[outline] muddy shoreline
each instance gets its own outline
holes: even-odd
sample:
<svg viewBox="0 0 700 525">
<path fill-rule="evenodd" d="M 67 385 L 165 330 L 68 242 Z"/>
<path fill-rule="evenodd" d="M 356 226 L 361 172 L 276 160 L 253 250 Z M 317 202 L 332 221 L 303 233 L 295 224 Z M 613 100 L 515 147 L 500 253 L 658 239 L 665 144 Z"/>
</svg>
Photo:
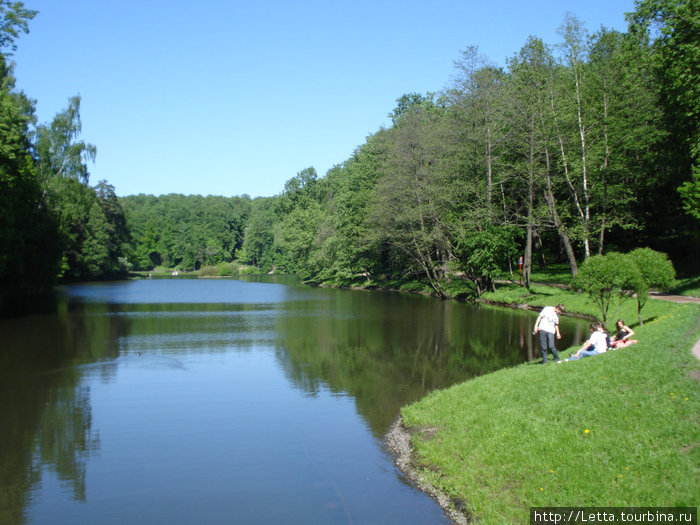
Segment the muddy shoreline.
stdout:
<svg viewBox="0 0 700 525">
<path fill-rule="evenodd" d="M 412 455 L 412 450 L 410 442 L 411 435 L 403 426 L 400 415 L 392 424 L 384 439 L 384 442 L 394 458 L 394 462 L 398 469 L 422 491 L 432 497 L 440 506 L 453 523 L 460 525 L 467 525 L 469 522 L 468 518 L 456 508 L 456 502 L 429 484 L 413 466 Z"/>
</svg>

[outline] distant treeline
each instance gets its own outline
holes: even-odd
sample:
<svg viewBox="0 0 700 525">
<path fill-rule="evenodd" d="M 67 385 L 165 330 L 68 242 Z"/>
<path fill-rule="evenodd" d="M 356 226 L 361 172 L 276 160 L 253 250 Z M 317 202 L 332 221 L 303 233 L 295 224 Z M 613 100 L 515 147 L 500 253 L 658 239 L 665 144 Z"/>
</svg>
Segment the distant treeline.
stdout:
<svg viewBox="0 0 700 525">
<path fill-rule="evenodd" d="M 110 278 L 160 266 L 190 270 L 235 260 L 267 270 L 294 272 L 306 279 L 342 285 L 402 278 L 425 280 L 437 294 L 445 294 L 446 277 L 459 273 L 473 282 L 479 292 L 492 286 L 494 277 L 522 257 L 526 282 L 533 266 L 566 260 L 575 275 L 580 261 L 598 253 L 649 246 L 697 269 L 700 208 L 700 146 L 699 9 L 696 0 L 639 0 L 626 33 L 602 29 L 590 36 L 575 17 L 567 15 L 560 30 L 561 42 L 553 48 L 532 36 L 502 69 L 489 63 L 474 46 L 464 50 L 455 62 L 455 77 L 441 93 L 403 94 L 390 114 L 392 125 L 373 134 L 351 156 L 321 177 L 310 167 L 289 180 L 278 196 L 266 198 L 164 195 L 117 198 L 107 181 L 89 187 L 87 164 L 95 155 L 95 147 L 80 141 L 79 97 L 49 125 L 35 125 L 32 100 L 15 91 L 10 68 L 2 57 L 0 104 L 0 256 L 0 285 L 4 289 L 39 290 L 58 280 Z M 6 0 L 0 0 L 4 21 L 0 43 L 6 52 L 34 13 Z"/>
</svg>

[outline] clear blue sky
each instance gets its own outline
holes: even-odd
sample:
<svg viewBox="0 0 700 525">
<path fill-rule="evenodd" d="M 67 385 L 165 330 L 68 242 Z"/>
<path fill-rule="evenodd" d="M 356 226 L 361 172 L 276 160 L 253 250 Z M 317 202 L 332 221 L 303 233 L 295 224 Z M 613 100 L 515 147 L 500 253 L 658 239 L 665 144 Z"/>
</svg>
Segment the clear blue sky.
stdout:
<svg viewBox="0 0 700 525">
<path fill-rule="evenodd" d="M 481 53 L 500 66 L 520 49 L 530 34 L 552 45 L 559 42 L 557 31 L 567 10 L 581 19 L 592 33 L 602 26 L 626 31 L 624 13 L 634 10 L 634 0 L 496 0 L 479 2 L 463 0 L 308 0 L 271 1 L 203 0 L 24 0 L 26 7 L 40 11 L 30 25 L 30 34 L 20 36 L 15 54 L 17 86 L 36 101 L 39 122 L 46 123 L 67 106 L 68 98 L 81 94 L 82 139 L 97 146 L 97 161 L 90 166 L 90 184 L 106 178 L 120 196 L 144 193 L 159 195 L 168 193 L 267 196 L 280 194 L 286 181 L 311 165 L 323 176 L 329 168 L 346 160 L 365 138 L 390 122 L 387 116 L 402 93 L 440 91 L 454 76 L 453 64 L 465 47 L 477 44 Z"/>
</svg>

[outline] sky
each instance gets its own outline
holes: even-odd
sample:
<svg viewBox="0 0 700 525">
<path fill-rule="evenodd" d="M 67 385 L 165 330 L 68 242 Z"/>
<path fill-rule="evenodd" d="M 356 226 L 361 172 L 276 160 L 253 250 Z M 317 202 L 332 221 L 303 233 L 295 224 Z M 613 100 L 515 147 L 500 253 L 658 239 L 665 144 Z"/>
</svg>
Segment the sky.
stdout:
<svg viewBox="0 0 700 525">
<path fill-rule="evenodd" d="M 440 92 L 455 78 L 454 63 L 467 46 L 478 46 L 479 52 L 495 64 L 503 67 L 532 34 L 551 46 L 561 42 L 557 31 L 568 11 L 583 21 L 590 33 L 603 27 L 626 31 L 625 14 L 634 10 L 634 0 L 422 0 L 189 0 L 23 0 L 26 7 L 40 12 L 29 24 L 29 33 L 20 35 L 14 56 L 17 87 L 36 101 L 38 122 L 47 123 L 67 107 L 69 98 L 80 94 L 81 140 L 97 146 L 96 162 L 88 164 L 91 186 L 105 179 L 119 196 L 170 193 L 233 196 L 272 196 L 283 192 L 285 182 L 307 167 L 314 167 L 321 178 L 336 164 L 342 164 L 370 135 L 391 124 L 388 115 L 404 93 Z"/>
</svg>

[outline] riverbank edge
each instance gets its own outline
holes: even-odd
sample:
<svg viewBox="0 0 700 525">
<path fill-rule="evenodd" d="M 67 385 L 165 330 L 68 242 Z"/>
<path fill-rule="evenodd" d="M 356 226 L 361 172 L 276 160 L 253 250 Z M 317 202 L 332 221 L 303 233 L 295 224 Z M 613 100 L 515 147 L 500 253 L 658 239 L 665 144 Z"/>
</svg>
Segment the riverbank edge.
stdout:
<svg viewBox="0 0 700 525">
<path fill-rule="evenodd" d="M 392 455 L 395 465 L 418 489 L 432 497 L 440 506 L 452 522 L 457 525 L 466 525 L 470 522 L 467 517 L 457 509 L 457 503 L 448 496 L 426 481 L 424 477 L 412 466 L 413 452 L 411 444 L 411 434 L 403 425 L 402 419 L 399 415 L 393 422 L 384 438 L 384 443 Z"/>
<path fill-rule="evenodd" d="M 384 443 L 391 454 L 396 467 L 420 490 L 428 495 L 436 501 L 451 521 L 457 525 L 466 525 L 473 522 L 470 516 L 462 510 L 463 506 L 459 500 L 452 498 L 428 482 L 418 469 L 414 467 L 414 450 L 411 444 L 411 438 L 414 433 L 405 428 L 400 413 L 390 427 L 384 438 Z M 541 306 L 524 303 L 511 303 L 494 301 L 481 298 L 473 301 L 473 302 L 508 308 L 535 311 L 541 310 Z M 700 340 L 699 338 L 691 348 L 690 353 L 700 361 Z M 689 301 L 670 299 L 659 294 L 658 299 L 681 303 L 689 302 L 696 303 L 700 302 L 697 298 L 693 298 Z M 596 320 L 594 316 L 590 315 L 567 312 L 566 316 Z"/>
</svg>

